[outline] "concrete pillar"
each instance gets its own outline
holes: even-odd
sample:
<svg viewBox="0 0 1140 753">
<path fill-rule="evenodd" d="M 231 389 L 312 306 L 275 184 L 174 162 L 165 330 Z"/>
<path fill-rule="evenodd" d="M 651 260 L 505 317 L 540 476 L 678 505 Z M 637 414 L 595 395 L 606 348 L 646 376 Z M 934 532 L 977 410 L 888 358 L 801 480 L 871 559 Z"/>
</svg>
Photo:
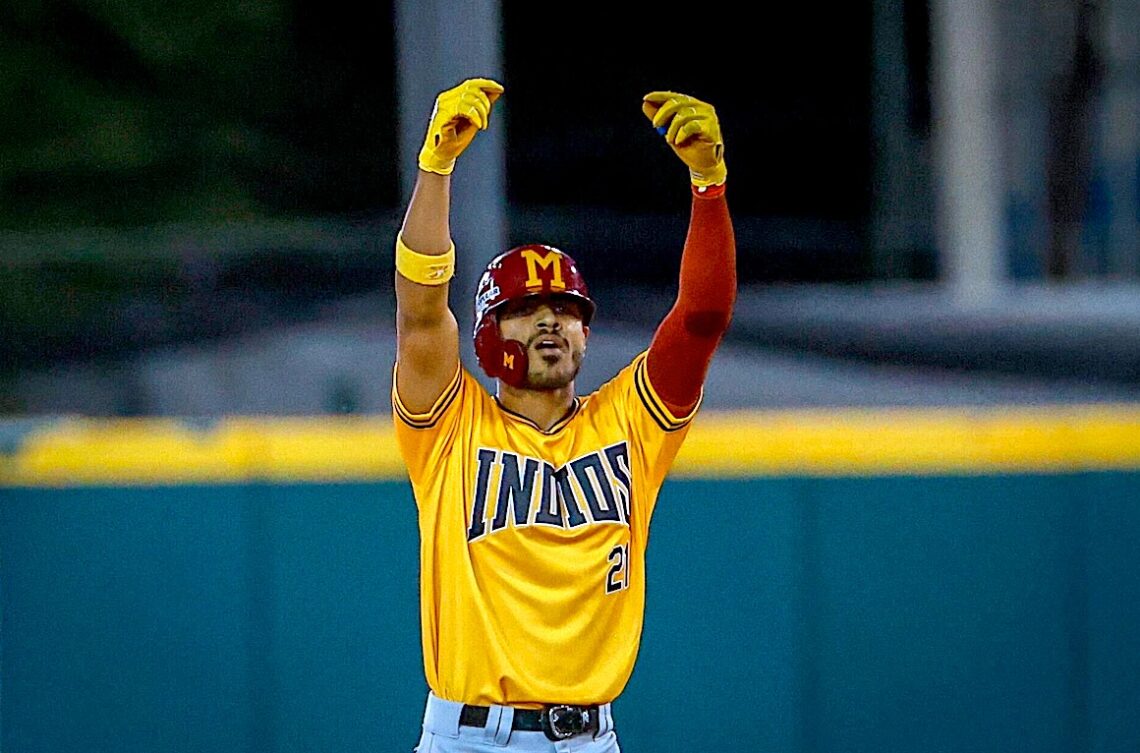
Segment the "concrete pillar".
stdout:
<svg viewBox="0 0 1140 753">
<path fill-rule="evenodd" d="M 935 230 L 943 279 L 961 306 L 977 306 L 992 301 L 1004 286 L 1006 237 L 1004 221 L 999 119 L 996 106 L 997 71 L 996 32 L 990 0 L 932 0 L 932 124 L 936 194 Z"/>
</svg>

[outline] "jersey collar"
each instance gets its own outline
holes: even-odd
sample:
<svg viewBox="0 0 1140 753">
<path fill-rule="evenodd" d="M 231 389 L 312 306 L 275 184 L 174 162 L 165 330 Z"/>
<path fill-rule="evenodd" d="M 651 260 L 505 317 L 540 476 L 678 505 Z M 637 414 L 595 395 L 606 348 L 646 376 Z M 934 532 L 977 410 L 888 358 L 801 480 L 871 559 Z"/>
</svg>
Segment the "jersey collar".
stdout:
<svg viewBox="0 0 1140 753">
<path fill-rule="evenodd" d="M 508 417 L 525 424 L 546 435 L 552 435 L 557 433 L 568 425 L 571 420 L 576 416 L 580 409 L 582 402 L 580 397 L 575 397 L 572 404 L 564 415 L 548 429 L 544 430 L 537 423 L 526 417 L 503 406 L 497 395 L 492 397 L 498 406 Z"/>
</svg>

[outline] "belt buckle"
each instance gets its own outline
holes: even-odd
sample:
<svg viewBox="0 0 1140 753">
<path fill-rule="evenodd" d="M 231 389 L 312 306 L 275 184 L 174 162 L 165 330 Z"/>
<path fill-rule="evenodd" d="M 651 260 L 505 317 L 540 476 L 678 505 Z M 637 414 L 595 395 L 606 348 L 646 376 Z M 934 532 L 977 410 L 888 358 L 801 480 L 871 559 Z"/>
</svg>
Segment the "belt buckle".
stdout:
<svg viewBox="0 0 1140 753">
<path fill-rule="evenodd" d="M 544 732 L 548 739 L 555 741 L 564 740 L 584 731 L 589 721 L 589 711 L 578 706 L 560 705 L 547 707 L 542 716 Z"/>
</svg>

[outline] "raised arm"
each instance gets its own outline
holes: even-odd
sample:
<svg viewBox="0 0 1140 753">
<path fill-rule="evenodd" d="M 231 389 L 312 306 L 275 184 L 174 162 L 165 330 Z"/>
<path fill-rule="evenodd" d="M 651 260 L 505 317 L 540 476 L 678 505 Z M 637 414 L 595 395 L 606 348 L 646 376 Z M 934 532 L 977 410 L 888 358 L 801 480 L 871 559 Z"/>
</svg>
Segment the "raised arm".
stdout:
<svg viewBox="0 0 1140 753">
<path fill-rule="evenodd" d="M 448 305 L 448 283 L 453 274 L 455 249 L 450 236 L 450 177 L 457 158 L 473 139 L 476 132 L 487 128 L 492 107 L 504 88 L 494 80 L 477 78 L 467 80 L 437 96 L 425 141 L 418 158 L 419 173 L 396 244 L 397 358 L 396 389 L 404 406 L 413 413 L 428 411 L 453 378 L 459 362 L 458 323 Z"/>
<path fill-rule="evenodd" d="M 736 294 L 736 246 L 725 194 L 726 167 L 723 156 L 724 147 L 718 118 L 712 105 L 682 94 L 671 92 L 652 92 L 643 99 L 643 111 L 689 169 L 693 195 L 689 228 L 682 255 L 677 299 L 654 335 L 646 360 L 647 375 L 656 392 L 678 418 L 686 416 L 697 406 L 712 357 L 730 323 Z"/>
</svg>

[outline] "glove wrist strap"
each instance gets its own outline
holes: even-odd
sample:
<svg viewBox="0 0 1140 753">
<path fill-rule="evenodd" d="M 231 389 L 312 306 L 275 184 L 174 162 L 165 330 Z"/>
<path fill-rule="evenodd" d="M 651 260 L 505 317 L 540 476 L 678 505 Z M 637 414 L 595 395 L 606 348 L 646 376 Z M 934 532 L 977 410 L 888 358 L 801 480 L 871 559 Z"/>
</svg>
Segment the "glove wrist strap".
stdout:
<svg viewBox="0 0 1140 753">
<path fill-rule="evenodd" d="M 725 194 L 725 183 L 721 183 L 716 185 L 704 186 L 691 185 L 692 194 L 697 198 L 708 199 L 719 198 Z"/>
<path fill-rule="evenodd" d="M 456 160 L 453 158 L 449 160 L 442 160 L 433 153 L 426 144 L 418 155 L 418 167 L 426 172 L 430 172 L 441 175 L 450 175 L 453 171 Z"/>
<path fill-rule="evenodd" d="M 703 172 L 697 172 L 690 167 L 690 176 L 691 182 L 694 186 L 705 187 L 723 184 L 725 182 L 727 171 L 724 163 L 722 162 Z"/>
<path fill-rule="evenodd" d="M 396 269 L 401 275 L 415 283 L 431 286 L 445 285 L 454 275 L 455 261 L 455 246 L 453 241 L 446 253 L 439 255 L 422 254 L 411 249 L 403 243 L 402 238 L 398 233 L 396 241 Z"/>
</svg>

